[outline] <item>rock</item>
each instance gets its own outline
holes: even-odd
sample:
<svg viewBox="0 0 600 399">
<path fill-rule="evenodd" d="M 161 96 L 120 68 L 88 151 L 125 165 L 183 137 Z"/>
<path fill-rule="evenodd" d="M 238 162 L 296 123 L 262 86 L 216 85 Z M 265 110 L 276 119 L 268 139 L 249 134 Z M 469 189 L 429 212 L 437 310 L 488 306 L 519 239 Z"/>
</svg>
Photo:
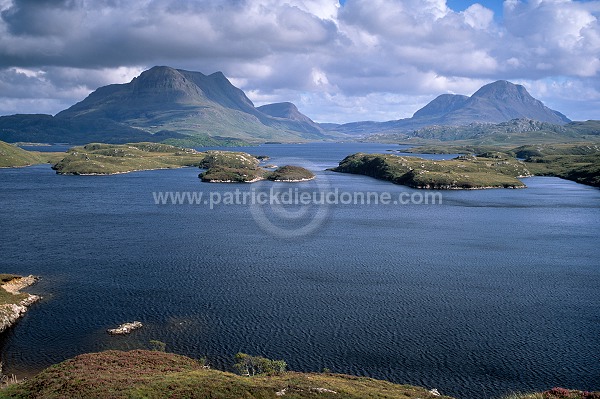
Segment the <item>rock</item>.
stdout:
<svg viewBox="0 0 600 399">
<path fill-rule="evenodd" d="M 441 396 L 441 395 L 438 390 L 434 388 L 435 389 L 432 389 L 428 392 L 435 396 Z"/>
<path fill-rule="evenodd" d="M 12 326 L 19 318 L 23 316 L 31 305 L 41 299 L 41 297 L 36 295 L 27 294 L 27 297 L 15 303 L 9 303 L 0 305 L 0 333 Z M 2 289 L 15 296 L 21 294 L 20 290 L 33 284 L 38 281 L 37 277 L 31 275 L 26 277 L 18 277 L 2 285 Z"/>
<path fill-rule="evenodd" d="M 130 333 L 134 330 L 141 328 L 143 325 L 142 323 L 138 321 L 133 321 L 135 322 L 126 323 L 122 324 L 116 328 L 112 329 L 108 329 L 107 332 L 112 335 L 125 335 Z"/>
</svg>

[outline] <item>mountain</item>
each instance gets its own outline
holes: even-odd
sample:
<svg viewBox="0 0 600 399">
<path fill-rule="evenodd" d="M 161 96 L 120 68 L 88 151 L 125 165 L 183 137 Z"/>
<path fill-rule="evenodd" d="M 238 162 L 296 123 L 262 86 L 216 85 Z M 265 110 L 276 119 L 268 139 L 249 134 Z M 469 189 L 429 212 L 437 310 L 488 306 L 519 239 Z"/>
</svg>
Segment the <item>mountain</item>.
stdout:
<svg viewBox="0 0 600 399">
<path fill-rule="evenodd" d="M 321 126 L 305 115 L 301 113 L 293 103 L 287 102 L 280 103 L 277 103 L 265 105 L 257 107 L 257 110 L 263 113 L 279 120 L 288 121 L 285 123 L 290 123 L 289 121 L 293 121 L 297 122 L 297 128 L 298 130 L 322 135 L 323 133 Z"/>
<path fill-rule="evenodd" d="M 447 94 L 440 95 L 418 111 L 410 118 L 386 122 L 357 122 L 335 126 L 328 126 L 320 125 L 330 131 L 358 135 L 377 133 L 406 133 L 429 126 L 462 126 L 474 123 L 501 123 L 516 119 L 528 119 L 561 125 L 571 122 L 566 116 L 545 106 L 542 102 L 532 97 L 522 85 L 517 85 L 507 81 L 501 80 L 483 86 L 471 96 Z"/>
<path fill-rule="evenodd" d="M 209 75 L 162 66 L 158 66 L 145 71 L 128 83 L 100 87 L 83 100 L 53 117 L 49 115 L 16 115 L 0 118 L 0 139 L 7 141 L 31 141 L 85 143 L 93 141 L 116 143 L 143 141 L 183 140 L 200 144 L 214 145 L 221 141 L 243 140 L 247 142 L 323 140 L 329 137 L 320 127 L 296 110 L 293 118 L 282 116 L 272 116 L 257 109 L 243 91 L 236 87 L 220 72 Z"/>
<path fill-rule="evenodd" d="M 412 117 L 417 119 L 421 118 L 428 118 L 439 117 L 459 109 L 469 100 L 469 96 L 448 94 L 442 94 L 433 100 L 424 107 L 417 111 Z"/>
</svg>

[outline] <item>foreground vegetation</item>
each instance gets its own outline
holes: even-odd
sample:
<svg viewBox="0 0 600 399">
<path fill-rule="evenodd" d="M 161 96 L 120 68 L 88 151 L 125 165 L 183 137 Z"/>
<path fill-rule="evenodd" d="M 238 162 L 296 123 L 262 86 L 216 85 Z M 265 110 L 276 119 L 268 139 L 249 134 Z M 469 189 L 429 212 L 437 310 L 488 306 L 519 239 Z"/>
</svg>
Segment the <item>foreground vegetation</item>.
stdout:
<svg viewBox="0 0 600 399">
<path fill-rule="evenodd" d="M 345 158 L 333 171 L 345 173 L 361 174 L 385 180 L 415 188 L 434 189 L 470 189 L 493 188 L 521 188 L 526 186 L 517 177 L 531 176 L 529 171 L 522 162 L 512 159 L 507 155 L 486 153 L 486 157 L 464 156 L 451 160 L 441 161 L 426 160 L 421 158 L 400 156 L 388 154 L 370 154 L 358 153 Z"/>
<path fill-rule="evenodd" d="M 272 365 L 273 369 L 266 373 L 258 373 L 253 376 L 244 376 L 207 368 L 204 362 L 177 355 L 155 351 L 134 350 L 129 352 L 113 351 L 82 355 L 50 367 L 31 379 L 8 387 L 0 392 L 0 398 L 38 398 L 51 399 L 66 398 L 107 399 L 130 398 L 218 398 L 222 399 L 259 398 L 332 398 L 345 399 L 384 398 L 420 399 L 448 398 L 443 396 L 437 396 L 423 388 L 395 384 L 368 378 L 326 373 L 301 373 L 276 371 L 277 361 Z M 251 358 L 269 360 L 238 354 L 238 364 Z"/>
<path fill-rule="evenodd" d="M 37 164 L 50 163 L 55 162 L 61 157 L 62 153 L 26 151 L 14 145 L 0 141 L 0 167 L 8 168 L 9 167 L 22 167 Z"/>
</svg>

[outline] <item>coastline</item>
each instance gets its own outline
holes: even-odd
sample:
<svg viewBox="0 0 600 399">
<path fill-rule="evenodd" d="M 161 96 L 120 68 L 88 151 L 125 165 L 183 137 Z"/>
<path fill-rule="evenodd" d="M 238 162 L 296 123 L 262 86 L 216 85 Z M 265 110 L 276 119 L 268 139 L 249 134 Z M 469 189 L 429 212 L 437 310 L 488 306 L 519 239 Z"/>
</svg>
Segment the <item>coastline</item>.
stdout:
<svg viewBox="0 0 600 399">
<path fill-rule="evenodd" d="M 1 287 L 5 292 L 14 296 L 14 300 L 10 297 L 7 298 L 11 300 L 6 303 L 0 304 L 0 334 L 14 325 L 27 311 L 31 305 L 41 300 L 41 296 L 21 292 L 21 290 L 35 284 L 39 279 L 38 277 L 31 275 L 24 277 L 16 277 L 2 284 Z"/>
</svg>

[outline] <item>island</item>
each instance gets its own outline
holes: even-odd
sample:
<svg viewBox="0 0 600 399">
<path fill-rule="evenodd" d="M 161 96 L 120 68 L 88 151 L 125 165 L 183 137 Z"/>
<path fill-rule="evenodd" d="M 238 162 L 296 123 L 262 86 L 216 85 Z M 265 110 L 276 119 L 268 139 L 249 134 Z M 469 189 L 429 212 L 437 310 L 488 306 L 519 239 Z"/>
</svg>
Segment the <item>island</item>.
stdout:
<svg viewBox="0 0 600 399">
<path fill-rule="evenodd" d="M 200 163 L 200 168 L 207 170 L 199 174 L 199 178 L 204 182 L 219 183 L 251 183 L 263 180 L 268 180 L 280 182 L 300 182 L 314 179 L 315 175 L 307 169 L 297 166 L 288 165 L 280 167 L 273 171 L 268 171 L 258 166 L 265 157 L 256 157 L 243 152 L 236 152 L 212 150 L 214 151 L 207 151 L 204 160 Z"/>
<path fill-rule="evenodd" d="M 435 161 L 415 157 L 386 154 L 372 154 L 359 153 L 348 156 L 340 162 L 339 166 L 330 170 L 337 172 L 366 175 L 371 177 L 414 188 L 443 190 L 454 189 L 518 188 L 522 188 L 526 185 L 518 178 L 532 176 L 524 163 L 508 156 L 504 156 L 495 154 L 493 158 L 474 156 L 470 155 L 460 156 L 451 160 Z"/>
<path fill-rule="evenodd" d="M 191 149 L 156 143 L 143 142 L 118 145 L 114 144 L 93 143 L 69 149 L 63 159 L 51 167 L 59 174 L 68 175 L 108 175 L 126 173 L 135 171 L 179 168 L 189 166 L 199 166 L 206 154 Z"/>
</svg>

